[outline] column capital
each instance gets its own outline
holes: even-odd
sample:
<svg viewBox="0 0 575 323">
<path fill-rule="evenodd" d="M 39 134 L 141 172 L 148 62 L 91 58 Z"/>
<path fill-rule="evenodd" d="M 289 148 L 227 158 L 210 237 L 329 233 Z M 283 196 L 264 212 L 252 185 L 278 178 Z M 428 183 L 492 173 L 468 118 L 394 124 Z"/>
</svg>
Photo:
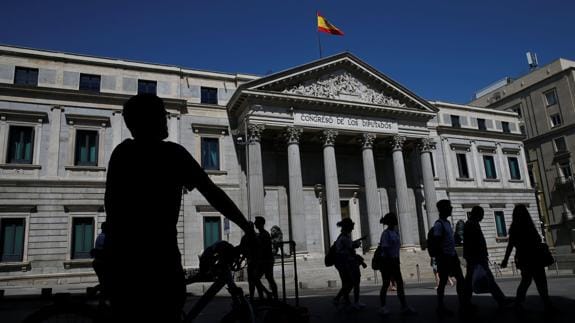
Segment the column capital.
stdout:
<svg viewBox="0 0 575 323">
<path fill-rule="evenodd" d="M 418 149 L 419 147 L 421 153 L 431 152 L 432 149 L 433 151 L 436 147 L 436 143 L 432 140 L 434 139 L 427 137 L 428 138 L 423 138 L 419 141 L 418 145 Z"/>
<path fill-rule="evenodd" d="M 248 134 L 248 143 L 260 142 L 261 140 L 261 135 L 265 128 L 264 125 L 260 124 L 250 124 L 247 126 Z"/>
<path fill-rule="evenodd" d="M 335 144 L 335 140 L 338 134 L 339 133 L 335 130 L 331 129 L 327 129 L 323 131 L 321 135 L 321 139 L 323 142 L 323 146 L 332 146 Z"/>
<path fill-rule="evenodd" d="M 284 137 L 288 145 L 291 144 L 298 144 L 301 137 L 302 132 L 303 134 L 303 129 L 294 127 L 293 126 L 289 126 L 285 128 Z"/>
<path fill-rule="evenodd" d="M 372 149 L 376 136 L 375 134 L 371 133 L 363 133 L 359 140 L 362 145 L 362 149 Z"/>
<path fill-rule="evenodd" d="M 403 148 L 404 143 L 406 139 L 406 137 L 405 136 L 395 135 L 390 142 L 391 146 L 392 144 L 393 151 L 402 150 Z"/>
</svg>

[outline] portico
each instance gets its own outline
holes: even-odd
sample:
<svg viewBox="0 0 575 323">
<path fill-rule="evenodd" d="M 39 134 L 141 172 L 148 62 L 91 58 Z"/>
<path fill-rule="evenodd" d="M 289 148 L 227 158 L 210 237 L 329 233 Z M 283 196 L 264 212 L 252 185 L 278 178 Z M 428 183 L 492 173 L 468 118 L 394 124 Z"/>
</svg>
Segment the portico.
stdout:
<svg viewBox="0 0 575 323">
<path fill-rule="evenodd" d="M 339 235 L 337 224 L 343 217 L 351 217 L 356 224 L 354 238 L 367 236 L 368 245 L 376 247 L 382 228 L 378 221 L 386 212 L 397 212 L 403 247 L 419 247 L 423 229 L 438 216 L 434 212 L 436 199 L 430 152 L 434 147 L 427 124 L 436 114 L 436 108 L 350 54 L 344 53 L 241 85 L 228 104 L 228 114 L 236 133 L 247 133 L 249 163 L 244 168 L 248 182 L 247 194 L 251 216 L 264 216 L 272 224 L 289 223 L 289 228 L 281 228 L 295 241 L 299 252 L 323 252 Z M 286 187 L 287 199 L 272 201 L 266 196 L 266 187 Z M 283 202 L 288 210 L 288 222 L 277 217 L 273 210 L 280 210 Z M 426 210 L 417 202 L 422 186 Z"/>
</svg>

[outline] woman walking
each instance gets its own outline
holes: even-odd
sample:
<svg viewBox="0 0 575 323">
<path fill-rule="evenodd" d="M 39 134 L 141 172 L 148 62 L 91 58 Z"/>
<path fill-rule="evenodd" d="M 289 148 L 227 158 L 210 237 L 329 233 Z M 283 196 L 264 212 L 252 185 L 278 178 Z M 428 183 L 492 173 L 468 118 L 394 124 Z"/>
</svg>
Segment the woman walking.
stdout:
<svg viewBox="0 0 575 323">
<path fill-rule="evenodd" d="M 515 206 L 509 231 L 509 240 L 505 255 L 501 265 L 502 268 L 506 268 L 512 250 L 515 246 L 515 260 L 517 268 L 521 270 L 521 281 L 518 287 L 516 297 L 516 307 L 521 308 L 526 296 L 526 293 L 533 279 L 534 280 L 539 294 L 544 304 L 546 312 L 554 312 L 548 293 L 548 288 L 544 266 L 536 254 L 542 243 L 541 238 L 537 231 L 529 213 L 525 205 L 520 204 Z"/>
<path fill-rule="evenodd" d="M 382 232 L 380 240 L 381 254 L 382 262 L 380 266 L 380 270 L 382 278 L 382 286 L 380 292 L 380 298 L 381 306 L 379 313 L 384 316 L 391 312 L 386 307 L 386 299 L 388 288 L 390 281 L 395 281 L 397 290 L 397 294 L 402 308 L 401 310 L 402 314 L 412 314 L 416 312 L 408 306 L 405 298 L 404 285 L 401 273 L 400 266 L 399 251 L 401 243 L 399 234 L 397 230 L 398 221 L 395 213 L 387 213 L 379 222 L 388 227 Z"/>
<path fill-rule="evenodd" d="M 334 305 L 338 306 L 341 301 L 345 304 L 350 304 L 349 294 L 353 288 L 354 292 L 354 302 L 353 307 L 360 310 L 366 306 L 359 301 L 360 273 L 359 267 L 362 263 L 362 258 L 355 254 L 355 249 L 360 247 L 361 240 L 352 241 L 351 232 L 353 231 L 355 223 L 349 218 L 346 218 L 337 223 L 337 227 L 341 227 L 341 233 L 335 242 L 336 257 L 335 266 L 338 271 L 342 282 L 342 286 L 333 301 Z"/>
</svg>

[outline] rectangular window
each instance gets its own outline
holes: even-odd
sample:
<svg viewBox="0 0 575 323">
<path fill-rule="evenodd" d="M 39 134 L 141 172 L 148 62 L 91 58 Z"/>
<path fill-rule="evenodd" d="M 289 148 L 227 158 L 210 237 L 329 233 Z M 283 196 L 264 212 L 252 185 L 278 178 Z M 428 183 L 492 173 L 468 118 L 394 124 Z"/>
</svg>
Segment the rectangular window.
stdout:
<svg viewBox="0 0 575 323">
<path fill-rule="evenodd" d="M 504 212 L 502 211 L 496 211 L 494 212 L 496 225 L 497 235 L 498 238 L 502 238 L 507 237 L 507 231 L 505 221 Z"/>
<path fill-rule="evenodd" d="M 518 128 L 520 128 L 520 131 L 522 135 L 525 135 L 526 133 L 525 127 L 526 126 L 522 125 Z"/>
<path fill-rule="evenodd" d="M 76 130 L 75 155 L 75 165 L 80 166 L 98 166 L 98 131 L 90 130 Z"/>
<path fill-rule="evenodd" d="M 100 84 L 101 79 L 100 75 L 80 74 L 80 77 L 79 90 L 93 92 L 100 92 Z"/>
<path fill-rule="evenodd" d="M 203 137 L 201 140 L 201 153 L 202 167 L 206 170 L 220 170 L 219 151 L 219 139 L 215 138 Z"/>
<path fill-rule="evenodd" d="M 23 261 L 24 241 L 24 237 L 25 219 L 10 218 L 2 219 L 0 223 L 0 253 L 1 251 L 0 260 L 2 262 L 19 262 Z"/>
<path fill-rule="evenodd" d="M 558 137 L 560 138 L 555 138 L 554 141 L 555 151 L 558 152 L 563 152 L 567 151 L 567 147 L 566 145 L 565 138 L 563 137 Z"/>
<path fill-rule="evenodd" d="M 201 103 L 210 104 L 218 104 L 218 97 L 217 88 L 201 87 Z"/>
<path fill-rule="evenodd" d="M 550 116 L 550 119 L 551 127 L 556 127 L 561 125 L 562 124 L 562 120 L 560 114 L 557 113 Z"/>
<path fill-rule="evenodd" d="M 456 154 L 457 162 L 459 173 L 459 178 L 469 178 L 468 166 L 467 165 L 466 154 Z"/>
<path fill-rule="evenodd" d="M 15 69 L 14 84 L 21 85 L 33 86 L 37 86 L 38 84 L 38 76 L 39 70 L 34 68 L 16 67 Z"/>
<path fill-rule="evenodd" d="M 73 218 L 72 231 L 72 259 L 82 259 L 91 258 L 90 252 L 94 245 L 94 218 Z"/>
<path fill-rule="evenodd" d="M 16 164 L 32 164 L 34 140 L 34 127 L 18 126 L 9 126 L 8 150 L 8 154 L 6 162 Z"/>
<path fill-rule="evenodd" d="M 456 115 L 451 115 L 451 121 L 452 127 L 457 128 L 461 128 L 460 119 L 460 117 Z"/>
<path fill-rule="evenodd" d="M 487 130 L 486 125 L 485 119 L 479 118 L 477 120 L 478 125 L 478 129 L 481 130 L 485 130 L 483 131 Z"/>
<path fill-rule="evenodd" d="M 157 83 L 156 81 L 142 80 L 138 80 L 138 94 L 156 94 Z"/>
<path fill-rule="evenodd" d="M 518 159 L 515 157 L 508 157 L 508 162 L 509 166 L 510 174 L 511 179 L 516 180 L 520 180 L 521 178 Z"/>
<path fill-rule="evenodd" d="M 571 178 L 572 176 L 571 166 L 569 162 L 563 162 L 559 164 L 560 170 L 564 178 Z"/>
<path fill-rule="evenodd" d="M 557 104 L 557 97 L 555 91 L 556 90 L 551 90 L 544 93 L 544 94 L 547 106 L 551 106 Z"/>
<path fill-rule="evenodd" d="M 510 133 L 510 131 L 509 122 L 502 121 L 502 131 L 505 133 Z"/>
<path fill-rule="evenodd" d="M 212 245 L 216 242 L 222 240 L 221 233 L 221 220 L 219 216 L 213 217 L 204 217 L 204 249 Z"/>
<path fill-rule="evenodd" d="M 483 156 L 485 172 L 487 180 L 488 179 L 496 179 L 497 177 L 495 165 L 493 156 Z"/>
</svg>

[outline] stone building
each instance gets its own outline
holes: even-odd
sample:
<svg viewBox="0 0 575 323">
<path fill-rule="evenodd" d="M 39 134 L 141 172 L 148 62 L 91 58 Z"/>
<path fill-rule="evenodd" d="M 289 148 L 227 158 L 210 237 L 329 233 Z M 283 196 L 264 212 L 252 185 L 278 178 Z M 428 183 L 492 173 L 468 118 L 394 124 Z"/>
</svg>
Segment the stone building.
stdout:
<svg viewBox="0 0 575 323">
<path fill-rule="evenodd" d="M 130 135 L 121 117 L 122 104 L 135 93 L 153 92 L 165 100 L 169 115 L 170 140 L 182 144 L 249 217 L 265 216 L 268 228 L 276 224 L 297 243 L 299 276 L 305 285 L 318 287 L 337 277 L 335 270 L 323 267 L 323 255 L 338 234 L 337 221 L 349 216 L 356 223 L 355 238 L 367 236 L 362 250 L 369 258 L 382 230 L 379 220 L 386 212 L 397 212 L 400 224 L 403 268 L 407 279 L 432 275 L 425 247 L 425 233 L 437 217 L 435 202 L 449 197 L 454 207 L 453 222 L 466 219 L 466 214 L 474 204 L 484 206 L 487 215 L 482 223 L 494 261 L 502 255 L 514 204 L 527 204 L 537 222 L 535 195 L 529 183 L 516 113 L 425 100 L 349 53 L 339 54 L 261 78 L 249 75 L 199 71 L 179 67 L 2 46 L 0 52 L 0 241 L 1 245 L 0 286 L 6 286 L 94 281 L 88 253 L 105 218 L 103 198 L 107 162 L 114 147 Z M 185 268 L 198 267 L 198 256 L 205 247 L 222 238 L 238 244 L 242 232 L 227 221 L 195 191 L 184 194 L 178 226 L 179 243 Z M 364 277 L 372 278 L 373 272 L 364 271 Z M 150 238 L 142 235 L 143 245 Z"/>
<path fill-rule="evenodd" d="M 502 82 L 479 93 L 470 104 L 505 111 L 517 112 L 520 119 L 520 127 L 525 136 L 524 142 L 527 162 L 537 193 L 540 212 L 548 243 L 556 249 L 558 265 L 565 268 L 575 268 L 575 219 L 573 215 L 575 211 L 575 183 L 573 175 L 573 157 L 571 152 L 575 151 L 575 62 L 564 59 L 558 59 L 527 74 L 514 80 L 507 78 Z"/>
</svg>

